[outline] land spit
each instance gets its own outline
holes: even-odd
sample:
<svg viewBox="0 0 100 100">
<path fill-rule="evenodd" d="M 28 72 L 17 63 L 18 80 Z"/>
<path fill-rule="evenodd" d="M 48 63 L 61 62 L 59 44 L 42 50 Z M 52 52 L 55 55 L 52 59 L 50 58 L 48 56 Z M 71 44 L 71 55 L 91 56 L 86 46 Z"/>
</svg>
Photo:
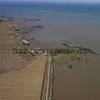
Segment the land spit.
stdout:
<svg viewBox="0 0 100 100">
<path fill-rule="evenodd" d="M 44 74 L 45 69 L 46 57 L 47 56 L 40 55 L 36 56 L 34 60 L 34 56 L 27 54 L 14 54 L 13 49 L 14 48 L 18 48 L 19 45 L 20 47 L 20 41 L 18 41 L 18 38 L 17 33 L 10 29 L 10 26 L 15 25 L 17 24 L 14 22 L 0 22 L 0 100 L 40 100 L 42 86 Z"/>
</svg>

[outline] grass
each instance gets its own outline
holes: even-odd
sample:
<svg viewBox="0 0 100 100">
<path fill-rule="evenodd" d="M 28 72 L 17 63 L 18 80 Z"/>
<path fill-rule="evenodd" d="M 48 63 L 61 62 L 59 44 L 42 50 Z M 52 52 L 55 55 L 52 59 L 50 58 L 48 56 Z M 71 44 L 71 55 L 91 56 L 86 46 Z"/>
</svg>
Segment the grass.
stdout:
<svg viewBox="0 0 100 100">
<path fill-rule="evenodd" d="M 55 63 L 59 65 L 68 63 L 72 61 L 73 61 L 79 57 L 79 55 L 74 53 L 70 54 L 61 54 L 54 56 L 54 59 Z"/>
</svg>

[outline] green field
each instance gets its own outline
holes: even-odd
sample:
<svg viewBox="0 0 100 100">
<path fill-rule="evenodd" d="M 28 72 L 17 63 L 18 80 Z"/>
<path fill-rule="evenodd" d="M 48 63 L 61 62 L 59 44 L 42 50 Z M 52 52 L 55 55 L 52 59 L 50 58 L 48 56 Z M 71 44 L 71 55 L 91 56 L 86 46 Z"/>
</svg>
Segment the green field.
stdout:
<svg viewBox="0 0 100 100">
<path fill-rule="evenodd" d="M 56 56 L 54 56 L 55 65 L 56 64 L 58 64 L 59 65 L 68 63 L 72 61 L 75 61 L 78 57 L 79 59 L 79 55 L 74 53 L 72 54 L 60 54 Z"/>
</svg>

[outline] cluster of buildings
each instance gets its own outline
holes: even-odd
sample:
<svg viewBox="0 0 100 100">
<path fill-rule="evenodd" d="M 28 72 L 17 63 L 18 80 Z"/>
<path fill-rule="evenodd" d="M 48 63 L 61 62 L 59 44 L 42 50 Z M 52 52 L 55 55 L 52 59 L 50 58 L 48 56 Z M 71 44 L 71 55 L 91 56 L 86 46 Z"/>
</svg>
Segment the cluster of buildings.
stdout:
<svg viewBox="0 0 100 100">
<path fill-rule="evenodd" d="M 21 45 L 19 46 L 16 47 L 18 48 L 13 48 L 14 52 L 14 53 L 21 54 L 29 54 L 33 56 L 39 55 L 43 55 L 47 56 L 49 51 L 45 49 L 42 49 L 37 47 L 33 48 L 35 47 L 29 48 L 31 44 L 31 43 L 26 40 L 22 38 L 22 36 L 21 37 L 19 41 L 19 39 L 20 35 L 23 35 L 23 33 L 21 29 L 20 28 L 16 28 L 18 27 L 14 24 L 13 26 L 9 26 L 9 28 L 15 30 L 16 32 L 16 33 L 18 40 L 17 42 L 20 42 Z M 24 48 L 25 47 L 27 48 Z"/>
</svg>

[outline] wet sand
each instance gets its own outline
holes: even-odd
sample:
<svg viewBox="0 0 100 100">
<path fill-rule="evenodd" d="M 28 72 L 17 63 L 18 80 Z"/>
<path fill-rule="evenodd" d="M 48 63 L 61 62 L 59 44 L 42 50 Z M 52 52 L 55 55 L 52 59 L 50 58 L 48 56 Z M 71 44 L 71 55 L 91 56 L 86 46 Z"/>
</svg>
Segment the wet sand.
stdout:
<svg viewBox="0 0 100 100">
<path fill-rule="evenodd" d="M 53 88 L 54 86 L 54 99 L 52 100 L 100 100 L 100 56 L 98 55 L 90 55 L 86 56 L 87 55 L 83 56 L 82 57 L 83 60 L 79 62 L 80 61 L 77 61 L 67 64 L 64 66 L 56 66 L 55 71 L 54 84 Z M 70 65 L 72 65 L 72 68 L 67 67 Z"/>
</svg>

